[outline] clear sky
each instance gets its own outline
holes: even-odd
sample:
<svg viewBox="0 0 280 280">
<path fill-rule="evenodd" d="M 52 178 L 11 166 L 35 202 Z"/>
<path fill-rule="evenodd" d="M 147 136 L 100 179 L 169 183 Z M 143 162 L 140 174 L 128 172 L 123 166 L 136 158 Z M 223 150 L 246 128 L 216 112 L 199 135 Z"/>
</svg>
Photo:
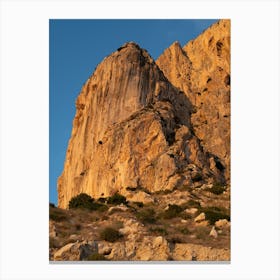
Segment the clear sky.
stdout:
<svg viewBox="0 0 280 280">
<path fill-rule="evenodd" d="M 50 20 L 49 25 L 49 39 L 50 49 L 49 58 L 50 96 L 49 113 L 50 123 L 49 127 L 50 131 L 49 162 L 49 172 L 50 202 L 57 204 L 57 197 L 56 182 L 63 169 L 66 151 L 72 128 L 72 123 L 75 113 L 75 101 L 84 83 L 91 75 L 98 64 L 102 61 L 104 57 L 115 51 L 126 42 L 133 41 L 148 51 L 151 56 L 156 60 L 161 53 L 175 41 L 179 41 L 183 47 L 189 40 L 196 38 L 202 32 L 218 19 L 204 20 L 176 20 Z"/>
</svg>

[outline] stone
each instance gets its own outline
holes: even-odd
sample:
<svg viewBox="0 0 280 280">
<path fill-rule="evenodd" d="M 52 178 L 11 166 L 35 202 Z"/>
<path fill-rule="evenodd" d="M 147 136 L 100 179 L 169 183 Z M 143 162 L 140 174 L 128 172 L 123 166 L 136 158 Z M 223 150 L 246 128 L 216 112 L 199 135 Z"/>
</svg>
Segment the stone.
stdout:
<svg viewBox="0 0 280 280">
<path fill-rule="evenodd" d="M 96 253 L 97 253 L 96 247 L 91 245 L 84 241 L 82 242 L 69 243 L 64 246 L 54 253 L 54 260 L 57 261 L 75 261 L 86 260 L 91 254 Z"/>
<path fill-rule="evenodd" d="M 131 193 L 131 192 L 127 195 L 126 196 L 127 200 L 133 202 L 142 202 L 143 204 L 154 203 L 154 199 L 151 195 L 146 193 L 147 192 L 141 191 L 139 191 L 135 193 Z"/>
<path fill-rule="evenodd" d="M 107 257 L 108 260 L 126 260 L 128 259 L 126 254 L 125 245 L 123 242 L 116 242 L 111 244 L 112 248 L 111 252 Z"/>
<path fill-rule="evenodd" d="M 128 211 L 128 207 L 123 205 L 118 205 L 120 206 L 113 206 L 108 209 L 108 213 L 111 214 L 113 212 L 117 211 L 121 211 L 123 212 Z"/>
<path fill-rule="evenodd" d="M 198 209 L 196 208 L 189 208 L 185 209 L 185 212 L 188 214 L 195 215 L 198 211 Z"/>
<path fill-rule="evenodd" d="M 218 235 L 217 231 L 216 231 L 214 226 L 213 226 L 209 234 L 209 236 L 216 238 L 218 237 Z"/>
<path fill-rule="evenodd" d="M 127 237 L 127 239 L 134 240 L 135 240 L 139 239 L 144 232 L 144 229 L 142 224 L 141 224 L 137 221 L 133 219 L 127 219 L 123 220 L 123 228 L 120 229 L 119 232 Z"/>
<path fill-rule="evenodd" d="M 215 222 L 215 227 L 216 227 L 220 229 L 222 229 L 230 227 L 230 222 L 228 220 L 224 219 L 221 219 Z"/>
<path fill-rule="evenodd" d="M 193 220 L 197 223 L 200 223 L 206 220 L 204 219 L 206 218 L 205 215 L 205 213 L 201 213 Z"/>
<path fill-rule="evenodd" d="M 108 255 L 110 254 L 112 250 L 112 246 L 109 245 L 108 242 L 107 242 L 102 241 L 98 242 L 98 253 L 104 255 Z"/>
<path fill-rule="evenodd" d="M 156 237 L 144 237 L 141 243 L 139 243 L 137 247 L 135 257 L 134 255 L 133 260 L 150 261 L 150 260 L 157 261 L 165 261 L 169 259 L 170 254 L 170 250 L 168 244 L 168 243 L 164 237 L 160 236 Z"/>
</svg>

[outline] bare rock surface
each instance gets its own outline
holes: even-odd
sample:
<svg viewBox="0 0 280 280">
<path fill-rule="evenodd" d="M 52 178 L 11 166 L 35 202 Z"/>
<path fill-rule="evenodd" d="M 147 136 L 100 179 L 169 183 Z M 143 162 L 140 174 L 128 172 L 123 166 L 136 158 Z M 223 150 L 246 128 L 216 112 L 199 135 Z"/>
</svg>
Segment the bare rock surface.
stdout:
<svg viewBox="0 0 280 280">
<path fill-rule="evenodd" d="M 195 133 L 201 141 L 202 146 L 210 153 L 211 159 L 211 168 L 215 173 L 216 169 L 225 170 L 225 178 L 229 181 L 230 173 L 230 20 L 221 20 L 211 26 L 195 39 L 187 43 L 182 49 L 178 42 L 173 44 L 157 59 L 157 64 L 171 83 L 186 94 L 193 106 L 193 112 L 191 120 Z"/>
<path fill-rule="evenodd" d="M 230 251 L 227 249 L 220 249 L 203 246 L 194 244 L 176 244 L 172 255 L 174 260 L 181 260 L 190 261 L 194 260 L 199 261 L 229 261 L 230 259 Z"/>
<path fill-rule="evenodd" d="M 206 213 L 202 213 L 198 215 L 194 220 L 195 222 L 199 223 L 203 221 L 205 221 L 205 217 L 206 219 L 205 214 Z"/>
<path fill-rule="evenodd" d="M 70 243 L 64 246 L 54 253 L 54 260 L 57 261 L 64 261 L 62 260 L 71 261 L 75 261 L 84 260 L 90 255 L 96 252 L 96 248 L 85 241 L 82 242 Z"/>
<path fill-rule="evenodd" d="M 216 227 L 220 229 L 222 229 L 230 227 L 230 222 L 228 220 L 224 219 L 221 219 L 215 222 L 215 227 Z"/>
<path fill-rule="evenodd" d="M 214 176 L 210 172 L 210 163 L 208 155 L 204 152 L 199 140 L 192 132 L 190 115 L 192 111 L 192 107 L 188 97 L 169 82 L 147 52 L 134 43 L 127 43 L 117 51 L 103 60 L 86 83 L 76 101 L 76 114 L 73 124 L 72 134 L 69 143 L 63 172 L 58 181 L 58 195 L 59 207 L 67 208 L 69 200 L 74 196 L 82 192 L 86 193 L 96 198 L 104 196 L 109 196 L 118 191 L 124 194 L 127 187 L 144 188 L 151 192 L 168 189 L 172 189 L 188 177 L 187 165 L 193 164 L 199 168 L 204 175 L 202 179 L 206 179 Z"/>
</svg>

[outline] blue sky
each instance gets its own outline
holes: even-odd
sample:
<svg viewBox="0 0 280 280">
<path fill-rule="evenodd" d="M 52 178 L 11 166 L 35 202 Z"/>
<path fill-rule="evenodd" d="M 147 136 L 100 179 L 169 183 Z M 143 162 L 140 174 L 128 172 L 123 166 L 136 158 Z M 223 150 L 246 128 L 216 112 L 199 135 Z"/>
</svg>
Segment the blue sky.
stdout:
<svg viewBox="0 0 280 280">
<path fill-rule="evenodd" d="M 72 128 L 72 123 L 75 113 L 75 101 L 84 83 L 92 74 L 95 68 L 104 58 L 126 42 L 133 41 L 137 43 L 143 48 L 147 50 L 152 57 L 156 60 L 161 53 L 175 41 L 179 41 L 182 47 L 190 40 L 196 37 L 218 19 L 204 20 L 176 20 L 50 20 L 49 25 L 49 59 L 50 97 L 49 118 L 50 122 L 49 171 L 49 186 L 50 202 L 57 204 L 57 199 L 56 182 L 63 169 L 66 151 Z"/>
</svg>

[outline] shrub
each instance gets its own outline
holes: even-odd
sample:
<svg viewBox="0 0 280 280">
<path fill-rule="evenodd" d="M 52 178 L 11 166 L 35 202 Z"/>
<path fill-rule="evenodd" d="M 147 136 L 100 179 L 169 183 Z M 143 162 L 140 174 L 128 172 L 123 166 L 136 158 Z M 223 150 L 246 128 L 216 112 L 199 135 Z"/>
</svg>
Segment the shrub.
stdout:
<svg viewBox="0 0 280 280">
<path fill-rule="evenodd" d="M 207 192 L 208 191 L 212 193 L 217 195 L 222 194 L 225 190 L 226 189 L 225 186 L 222 185 L 218 183 L 214 184 L 211 188 L 207 188 Z"/>
<path fill-rule="evenodd" d="M 147 209 L 143 209 L 136 214 L 137 218 L 143 223 L 145 224 L 148 223 L 154 223 L 156 221 L 155 217 L 155 213 L 154 209 L 150 208 L 145 208 Z"/>
<path fill-rule="evenodd" d="M 185 228 L 181 228 L 179 231 L 183 234 L 187 235 L 191 233 L 188 228 L 184 227 Z"/>
<path fill-rule="evenodd" d="M 192 199 L 191 199 L 186 203 L 185 207 L 186 205 L 186 208 L 199 208 L 197 209 L 201 208 L 201 206 L 200 202 L 196 201 Z"/>
<path fill-rule="evenodd" d="M 78 208 L 88 209 L 92 210 L 93 206 L 94 199 L 90 196 L 88 194 L 82 193 L 72 198 L 69 202 L 69 209 Z"/>
<path fill-rule="evenodd" d="M 99 211 L 100 212 L 104 212 L 108 210 L 108 206 L 107 205 L 94 202 L 93 201 L 91 208 L 91 210 Z"/>
<path fill-rule="evenodd" d="M 203 178 L 201 174 L 199 173 L 195 173 L 192 177 L 193 182 L 198 182 L 202 180 Z"/>
<path fill-rule="evenodd" d="M 230 221 L 230 217 L 226 212 L 225 210 L 217 207 L 207 207 L 202 210 L 205 214 L 206 220 L 208 220 L 211 225 L 214 225 L 216 221 L 220 220 L 221 219 L 228 219 L 226 220 Z"/>
<path fill-rule="evenodd" d="M 49 218 L 54 221 L 59 222 L 63 221 L 67 219 L 67 217 L 66 213 L 60 211 L 56 211 L 56 209 L 51 209 L 49 214 Z"/>
<path fill-rule="evenodd" d="M 177 217 L 179 213 L 180 214 L 183 210 L 183 208 L 182 207 L 175 204 L 171 204 L 168 209 L 163 212 L 161 216 L 165 219 L 169 219 Z"/>
<path fill-rule="evenodd" d="M 102 197 L 98 198 L 98 202 L 103 203 L 104 203 L 108 200 L 105 199 L 107 198 Z"/>
<path fill-rule="evenodd" d="M 162 235 L 167 235 L 167 232 L 165 228 L 161 227 L 153 227 L 149 229 L 150 231 L 150 232 Z"/>
<path fill-rule="evenodd" d="M 100 238 L 106 241 L 110 242 L 114 242 L 118 240 L 118 239 L 122 237 L 121 236 L 118 230 L 115 229 L 111 227 L 107 227 L 103 229 L 100 233 Z"/>
<path fill-rule="evenodd" d="M 184 212 L 183 212 L 179 214 L 180 217 L 185 220 L 192 219 L 193 216 L 191 214 Z"/>
<path fill-rule="evenodd" d="M 88 256 L 87 260 L 92 261 L 100 261 L 107 260 L 104 256 L 104 255 L 97 253 L 95 253 L 93 254 L 89 256 Z"/>
<path fill-rule="evenodd" d="M 127 204 L 126 198 L 122 195 L 118 193 L 115 193 L 114 195 L 108 198 L 108 203 L 111 204 L 117 205 L 120 204 Z"/>
<path fill-rule="evenodd" d="M 169 243 L 174 243 L 172 244 L 179 243 L 183 243 L 183 240 L 180 236 L 176 235 L 174 236 L 168 237 L 166 238 Z"/>
</svg>

